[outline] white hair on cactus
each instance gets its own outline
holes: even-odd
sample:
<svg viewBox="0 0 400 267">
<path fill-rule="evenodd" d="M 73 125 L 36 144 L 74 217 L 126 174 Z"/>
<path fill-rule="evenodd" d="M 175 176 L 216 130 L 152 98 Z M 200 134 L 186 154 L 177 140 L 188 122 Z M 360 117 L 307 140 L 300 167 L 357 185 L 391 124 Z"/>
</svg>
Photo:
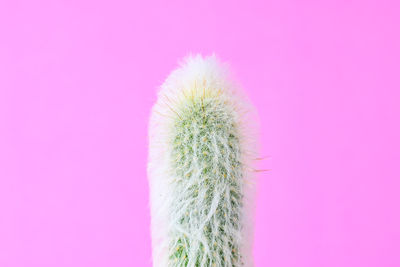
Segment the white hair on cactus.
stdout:
<svg viewBox="0 0 400 267">
<path fill-rule="evenodd" d="M 254 194 L 254 181 L 252 177 L 252 163 L 256 156 L 254 110 L 235 84 L 230 79 L 227 66 L 219 62 L 215 56 L 203 57 L 199 55 L 186 57 L 179 68 L 171 73 L 162 86 L 158 94 L 158 100 L 152 110 L 149 129 L 149 156 L 148 171 L 150 190 L 152 242 L 153 250 L 153 267 L 180 266 L 212 266 L 216 267 L 227 266 L 252 266 L 252 205 Z"/>
</svg>

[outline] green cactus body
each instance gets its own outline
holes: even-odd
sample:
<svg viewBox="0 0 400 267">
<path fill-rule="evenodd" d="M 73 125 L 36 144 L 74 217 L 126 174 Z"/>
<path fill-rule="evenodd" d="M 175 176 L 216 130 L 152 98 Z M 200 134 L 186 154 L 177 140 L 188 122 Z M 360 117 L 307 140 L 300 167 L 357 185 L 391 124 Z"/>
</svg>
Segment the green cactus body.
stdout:
<svg viewBox="0 0 400 267">
<path fill-rule="evenodd" d="M 250 116 L 252 110 L 245 98 L 230 79 L 226 67 L 213 56 L 204 58 L 200 56 L 186 58 L 180 67 L 172 72 L 163 84 L 160 91 L 150 119 L 149 135 L 150 139 L 148 171 L 149 175 L 152 224 L 153 267 L 252 267 L 251 244 L 252 236 L 251 207 L 253 192 L 249 185 L 251 162 L 253 157 L 252 130 L 253 122 Z"/>
<path fill-rule="evenodd" d="M 242 167 L 240 161 L 240 147 L 238 133 L 232 110 L 217 96 L 203 96 L 190 97 L 179 107 L 173 129 L 172 164 L 176 177 L 174 181 L 175 196 L 171 204 L 171 217 L 177 219 L 177 226 L 171 231 L 170 260 L 169 266 L 197 266 L 241 266 L 240 248 L 238 243 L 240 238 L 242 199 Z"/>
</svg>

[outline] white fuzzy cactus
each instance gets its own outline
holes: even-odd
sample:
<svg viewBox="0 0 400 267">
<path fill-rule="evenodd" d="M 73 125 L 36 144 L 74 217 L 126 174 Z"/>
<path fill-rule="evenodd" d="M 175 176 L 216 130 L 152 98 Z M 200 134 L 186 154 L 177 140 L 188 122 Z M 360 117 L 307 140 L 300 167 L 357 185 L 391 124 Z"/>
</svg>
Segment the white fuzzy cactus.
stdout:
<svg viewBox="0 0 400 267">
<path fill-rule="evenodd" d="M 252 240 L 252 202 L 254 183 L 251 177 L 252 161 L 255 157 L 254 134 L 255 127 L 251 107 L 228 76 L 227 67 L 219 62 L 215 56 L 205 57 L 196 56 L 186 58 L 179 68 L 171 73 L 159 91 L 157 103 L 153 107 L 150 123 L 149 136 L 150 140 L 148 172 L 149 176 L 152 225 L 153 267 L 186 266 L 209 266 L 213 267 L 230 266 L 252 266 L 251 244 Z"/>
</svg>

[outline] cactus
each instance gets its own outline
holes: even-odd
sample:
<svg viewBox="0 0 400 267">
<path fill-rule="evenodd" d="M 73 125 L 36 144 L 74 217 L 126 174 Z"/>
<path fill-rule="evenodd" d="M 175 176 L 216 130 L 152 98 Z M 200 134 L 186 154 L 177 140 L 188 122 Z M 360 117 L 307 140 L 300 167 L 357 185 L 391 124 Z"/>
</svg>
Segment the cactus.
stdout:
<svg viewBox="0 0 400 267">
<path fill-rule="evenodd" d="M 181 67 L 171 73 L 159 91 L 158 100 L 152 110 L 149 133 L 150 145 L 148 170 L 149 176 L 152 223 L 153 262 L 155 267 L 202 266 L 252 266 L 251 251 L 251 201 L 252 197 L 250 175 L 251 159 L 255 152 L 253 143 L 255 136 L 250 133 L 254 127 L 249 116 L 252 110 L 245 99 L 240 93 L 236 85 L 230 81 L 226 66 L 220 63 L 215 56 L 206 57 L 196 56 L 186 58 Z"/>
</svg>

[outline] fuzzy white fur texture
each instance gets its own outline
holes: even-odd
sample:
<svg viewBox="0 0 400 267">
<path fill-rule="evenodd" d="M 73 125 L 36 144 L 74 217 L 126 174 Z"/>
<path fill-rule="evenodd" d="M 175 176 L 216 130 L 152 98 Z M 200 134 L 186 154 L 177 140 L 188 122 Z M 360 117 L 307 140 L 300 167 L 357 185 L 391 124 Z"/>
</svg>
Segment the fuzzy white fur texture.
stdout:
<svg viewBox="0 0 400 267">
<path fill-rule="evenodd" d="M 239 88 L 232 80 L 227 66 L 219 61 L 215 56 L 203 57 L 199 55 L 186 57 L 177 69 L 172 72 L 158 91 L 158 99 L 152 110 L 149 127 L 149 152 L 148 173 L 150 189 L 152 248 L 153 250 L 153 267 L 192 267 L 253 266 L 252 254 L 254 193 L 255 189 L 255 181 L 253 163 L 257 156 L 257 128 L 254 110 Z"/>
</svg>

